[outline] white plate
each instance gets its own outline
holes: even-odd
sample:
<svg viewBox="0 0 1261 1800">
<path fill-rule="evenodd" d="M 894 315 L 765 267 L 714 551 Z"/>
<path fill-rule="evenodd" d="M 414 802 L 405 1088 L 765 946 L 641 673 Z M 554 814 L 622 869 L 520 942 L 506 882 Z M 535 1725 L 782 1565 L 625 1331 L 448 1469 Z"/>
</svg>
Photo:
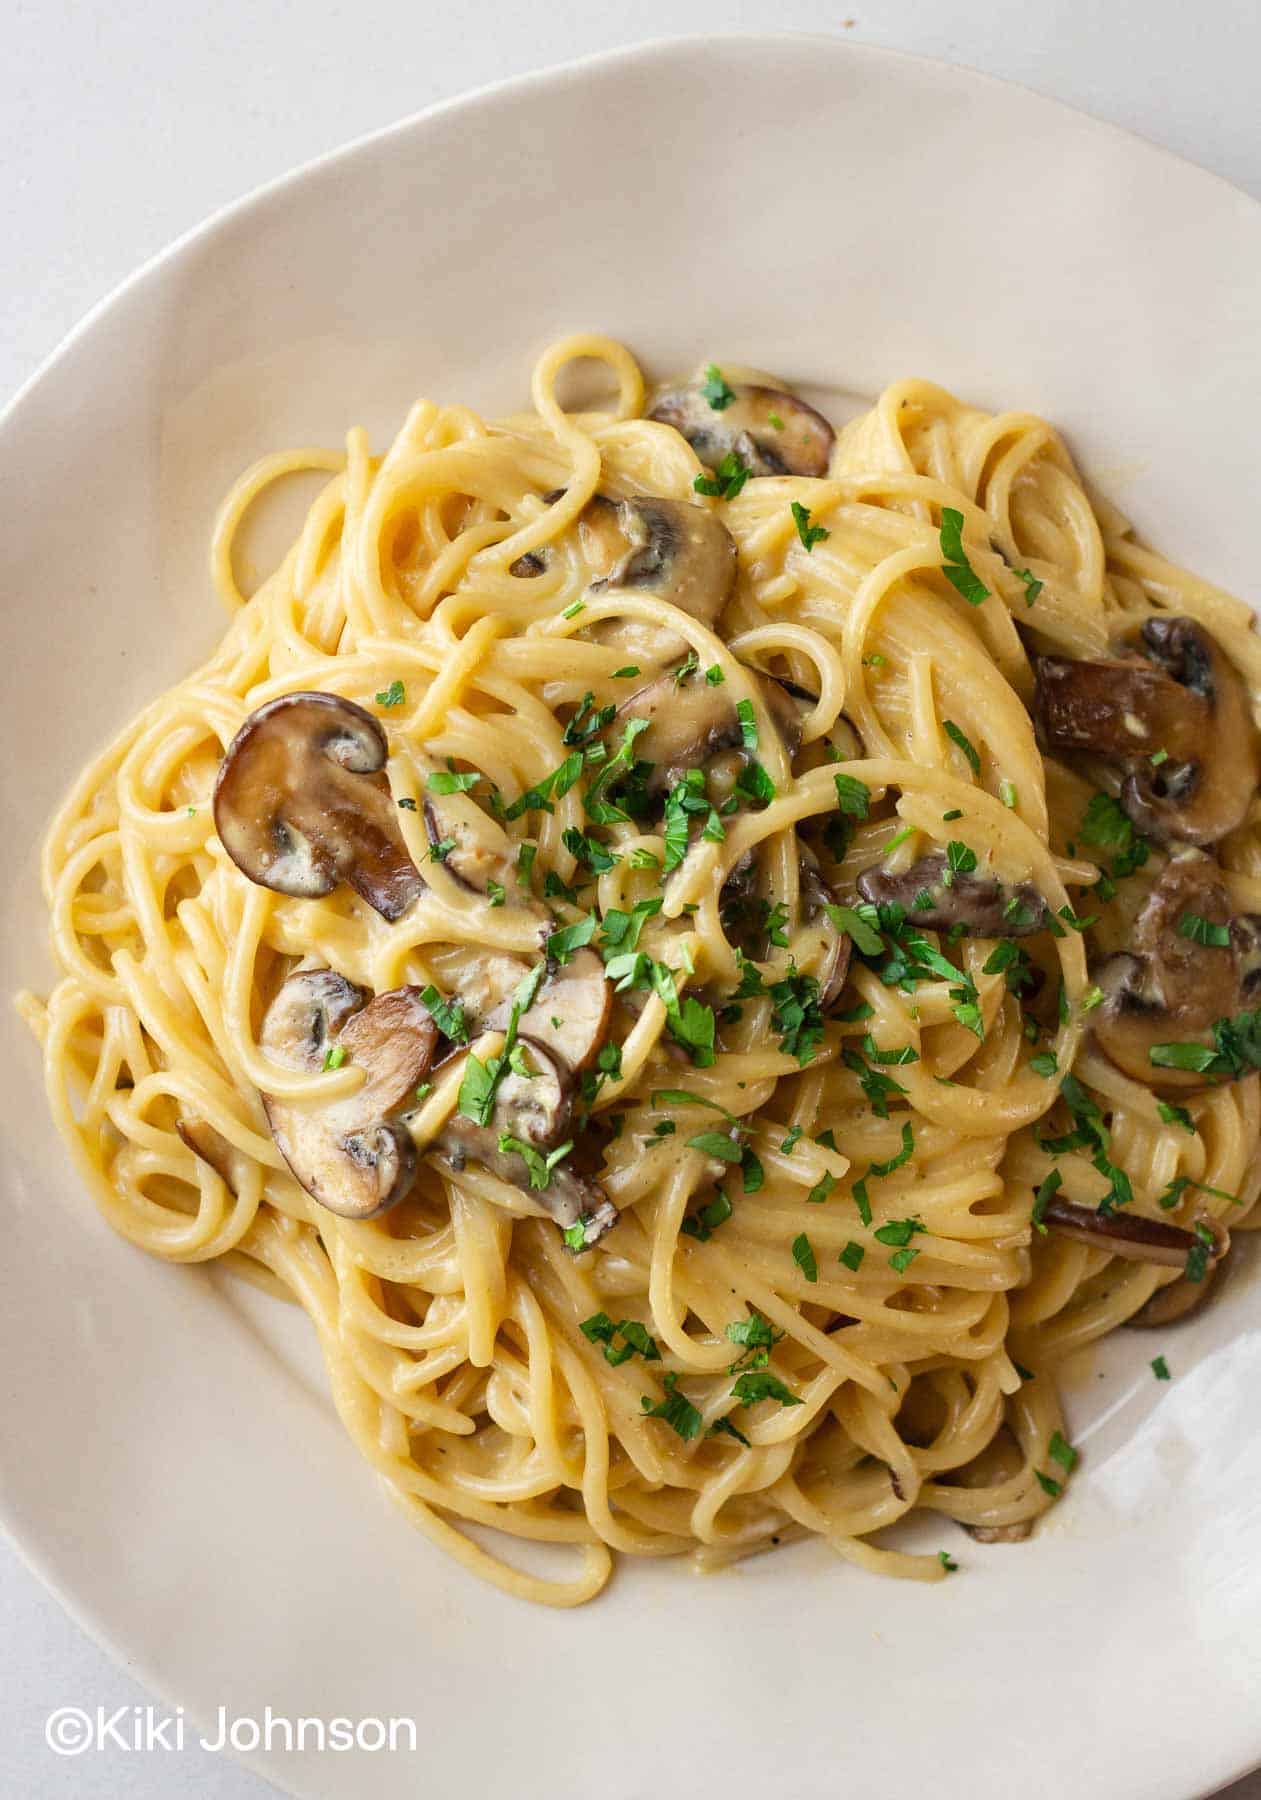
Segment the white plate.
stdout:
<svg viewBox="0 0 1261 1800">
<path fill-rule="evenodd" d="M 149 267 L 80 327 L 0 424 L 6 607 L 0 627 L 7 901 L 0 988 L 40 979 L 47 967 L 34 864 L 44 819 L 83 758 L 142 702 L 204 655 L 221 628 L 205 574 L 207 530 L 221 489 L 266 447 L 336 439 L 357 420 L 382 444 L 418 392 L 501 411 L 524 403 L 529 360 L 556 333 L 587 326 L 623 336 L 660 372 L 709 354 L 771 368 L 824 389 L 869 393 L 897 375 L 927 374 L 985 405 L 1028 406 L 1059 421 L 1080 456 L 1162 546 L 1228 587 L 1257 591 L 1254 427 L 1261 382 L 1261 210 L 1218 180 L 1057 105 L 966 72 L 826 40 L 776 37 L 662 44 L 514 82 L 422 116 L 323 161 L 219 217 Z M 147 1261 L 99 1222 L 46 1122 L 33 1047 L 6 1014 L 1 1102 L 8 1283 L 0 1320 L 0 1498 L 10 1531 L 67 1605 L 142 1676 L 193 1714 L 416 1715 L 422 1739 L 417 1757 L 261 1756 L 256 1765 L 302 1796 L 675 1796 L 734 1787 L 790 1800 L 854 1793 L 1187 1800 L 1261 1757 L 1261 1289 L 1239 1277 L 1221 1305 L 1156 1348 L 1144 1337 L 1104 1348 L 1069 1400 L 1083 1474 L 1030 1545 L 989 1551 L 950 1539 L 967 1572 L 932 1590 L 865 1577 L 813 1543 L 703 1582 L 666 1563 L 624 1567 L 608 1596 L 579 1614 L 536 1612 L 477 1584 L 427 1546 L 386 1503 L 335 1421 L 304 1327 L 204 1275 Z M 1146 1367 L 1165 1348 L 1177 1379 L 1158 1386 Z"/>
</svg>

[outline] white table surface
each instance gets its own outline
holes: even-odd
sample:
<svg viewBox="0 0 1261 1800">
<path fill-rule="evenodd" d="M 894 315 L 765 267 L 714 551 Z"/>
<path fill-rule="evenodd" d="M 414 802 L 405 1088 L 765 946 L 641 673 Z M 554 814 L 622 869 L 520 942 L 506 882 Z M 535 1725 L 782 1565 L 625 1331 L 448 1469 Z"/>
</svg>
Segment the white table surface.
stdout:
<svg viewBox="0 0 1261 1800">
<path fill-rule="evenodd" d="M 220 205 L 328 148 L 475 85 L 570 57 L 677 31 L 793 29 L 836 33 L 958 62 L 1026 84 L 1157 141 L 1261 196 L 1256 78 L 1261 62 L 1261 6 L 1252 0 L 919 0 L 780 0 L 773 6 L 738 0 L 638 0 L 633 9 L 620 0 L 482 0 L 475 6 L 448 0 L 221 0 L 193 7 L 178 0 L 10 0 L 0 10 L 0 403 L 20 385 L 86 310 L 144 260 Z M 0 1541 L 0 1792 L 17 1800 L 128 1796 L 130 1800 L 254 1800 L 276 1790 L 232 1762 L 193 1747 L 173 1754 L 110 1752 L 58 1759 L 43 1743 L 44 1718 L 57 1706 L 145 1706 L 145 1690 L 94 1646 Z M 1261 1800 L 1260 1773 L 1231 1790 L 1231 1800 Z M 969 1789 L 944 1786 L 942 1800 L 972 1800 Z"/>
</svg>

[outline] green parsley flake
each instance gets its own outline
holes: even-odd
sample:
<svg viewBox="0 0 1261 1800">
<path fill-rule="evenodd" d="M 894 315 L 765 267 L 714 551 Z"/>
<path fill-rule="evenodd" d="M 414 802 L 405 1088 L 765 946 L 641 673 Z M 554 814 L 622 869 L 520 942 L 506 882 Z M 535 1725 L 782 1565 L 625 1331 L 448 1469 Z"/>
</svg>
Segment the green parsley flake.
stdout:
<svg viewBox="0 0 1261 1800">
<path fill-rule="evenodd" d="M 654 1404 L 649 1396 L 641 1396 L 641 1408 L 644 1416 L 663 1419 L 685 1442 L 699 1435 L 702 1425 L 701 1414 L 683 1394 L 678 1391 L 678 1375 L 672 1371 L 663 1376 L 665 1395 L 663 1399 Z"/>
<path fill-rule="evenodd" d="M 403 681 L 395 679 L 384 691 L 376 692 L 375 699 L 377 704 L 385 709 L 401 706 L 405 700 L 405 691 Z"/>
<path fill-rule="evenodd" d="M 324 1072 L 334 1071 L 340 1068 L 346 1060 L 347 1053 L 345 1047 L 340 1044 L 332 1045 L 327 1051 L 322 1064 Z"/>
<path fill-rule="evenodd" d="M 839 1251 L 838 1260 L 852 1272 L 857 1272 L 865 1256 L 865 1248 L 860 1244 L 851 1240 Z"/>
<path fill-rule="evenodd" d="M 973 570 L 962 544 L 963 514 L 954 508 L 942 508 L 939 540 L 944 562 L 942 571 L 946 578 L 970 605 L 979 605 L 988 597 L 990 592 Z"/>
<path fill-rule="evenodd" d="M 711 363 L 704 368 L 704 379 L 700 389 L 701 394 L 713 411 L 722 412 L 736 400 L 735 392 L 726 381 L 718 365 Z"/>
<path fill-rule="evenodd" d="M 952 720 L 944 720 L 943 730 L 953 743 L 961 750 L 975 775 L 979 776 L 981 767 L 979 754 L 970 740 L 959 726 Z"/>
<path fill-rule="evenodd" d="M 807 1235 L 803 1232 L 794 1239 L 791 1247 L 793 1259 L 804 1275 L 806 1280 L 812 1283 L 817 1281 L 818 1275 L 815 1253 Z"/>
<path fill-rule="evenodd" d="M 1157 1380 L 1168 1381 L 1172 1378 L 1166 1359 L 1162 1354 L 1151 1360 L 1151 1369 Z"/>
<path fill-rule="evenodd" d="M 698 475 L 694 478 L 693 485 L 695 491 L 701 494 L 730 501 L 740 494 L 748 479 L 751 471 L 733 449 L 724 455 L 712 476 Z"/>
<path fill-rule="evenodd" d="M 810 509 L 795 499 L 791 504 L 791 511 L 800 542 L 807 552 L 811 551 L 816 543 L 826 540 L 830 535 L 830 531 L 820 526 L 810 524 Z"/>
</svg>

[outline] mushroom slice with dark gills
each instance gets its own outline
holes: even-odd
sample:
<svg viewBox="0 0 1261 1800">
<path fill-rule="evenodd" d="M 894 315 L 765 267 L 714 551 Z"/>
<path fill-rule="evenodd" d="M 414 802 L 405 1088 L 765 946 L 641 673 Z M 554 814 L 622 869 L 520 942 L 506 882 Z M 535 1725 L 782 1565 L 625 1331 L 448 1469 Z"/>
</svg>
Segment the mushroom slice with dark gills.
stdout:
<svg viewBox="0 0 1261 1800">
<path fill-rule="evenodd" d="M 836 905 L 836 895 L 823 877 L 813 853 L 798 839 L 800 922 L 791 932 L 785 920 L 783 936 L 788 940 L 797 969 L 818 982 L 817 1004 L 825 1014 L 836 1002 L 844 988 L 852 953 L 852 939 L 836 925 L 827 908 Z M 773 949 L 770 936 L 772 905 L 759 891 L 757 859 L 751 851 L 737 863 L 722 888 L 720 917 L 725 932 L 747 958 L 763 962 Z"/>
<path fill-rule="evenodd" d="M 1141 829 L 1161 839 L 1211 845 L 1243 822 L 1261 776 L 1261 751 L 1241 676 L 1206 629 L 1190 618 L 1155 617 L 1119 642 L 1117 659 L 1099 662 L 1045 657 L 1036 658 L 1036 710 L 1043 742 L 1051 751 L 1089 753 L 1125 771 L 1119 799 L 1128 815 Z"/>
<path fill-rule="evenodd" d="M 1197 1248 L 1201 1253 L 1202 1277 L 1222 1259 L 1229 1248 L 1229 1237 L 1224 1231 L 1205 1222 L 1190 1230 L 1163 1220 L 1154 1220 L 1126 1209 L 1105 1212 L 1067 1200 L 1056 1193 L 1045 1204 L 1040 1218 L 1047 1228 L 1123 1259 L 1188 1270 L 1188 1281 Z"/>
<path fill-rule="evenodd" d="M 908 919 L 921 928 L 942 931 L 961 928 L 963 935 L 1013 939 L 1046 930 L 1049 910 L 1043 897 L 1031 883 L 1007 884 L 999 879 L 951 870 L 944 852 L 931 852 L 897 875 L 876 866 L 859 874 L 856 885 L 864 900 L 876 905 L 895 904 L 905 909 Z"/>
<path fill-rule="evenodd" d="M 292 1070 L 319 1073 L 332 1053 L 341 1050 L 345 1062 L 363 1070 L 366 1078 L 355 1094 L 323 1106 L 301 1105 L 264 1093 L 262 1098 L 275 1142 L 302 1188 L 329 1210 L 352 1219 L 370 1218 L 403 1198 L 412 1186 L 418 1161 L 410 1133 L 396 1116 L 416 1106 L 415 1090 L 429 1069 L 438 1031 L 416 988 L 403 986 L 369 999 L 365 991 L 331 969 L 298 971 L 287 979 L 266 1011 L 259 1045 L 270 1060 Z"/>
<path fill-rule="evenodd" d="M 424 825 L 433 853 L 454 880 L 469 891 L 486 897 L 493 881 L 511 897 L 513 905 L 521 904 L 525 898 L 514 878 L 514 846 L 503 829 L 480 808 L 475 800 L 463 793 L 439 794 L 427 791 L 423 804 Z"/>
<path fill-rule="evenodd" d="M 606 979 L 602 958 L 589 948 L 580 948 L 563 964 L 551 965 L 533 1001 L 520 1018 L 519 1031 L 544 1047 L 568 1072 L 577 1073 L 592 1065 L 607 1036 L 612 1010 L 613 985 Z M 529 963 L 506 953 L 471 949 L 461 945 L 459 960 L 452 956 L 449 980 L 472 1032 L 508 1028 L 514 996 L 529 972 Z"/>
<path fill-rule="evenodd" d="M 316 898 L 329 894 L 344 880 L 389 921 L 400 918 L 422 894 L 425 884 L 407 853 L 384 771 L 388 750 L 386 735 L 373 716 L 348 700 L 319 691 L 283 695 L 250 714 L 229 747 L 219 769 L 214 796 L 215 827 L 227 853 L 246 876 L 260 885 L 294 897 Z"/>
<path fill-rule="evenodd" d="M 1198 851 L 1187 851 L 1170 860 L 1136 918 L 1131 933 L 1131 950 L 1109 958 L 1095 974 L 1106 999 L 1094 1014 L 1093 1035 L 1098 1048 L 1123 1072 L 1159 1092 L 1205 1088 L 1225 1074 L 1245 1073 L 1252 1063 L 1219 1069 L 1214 1025 L 1254 1006 L 1261 997 L 1261 916 L 1234 915 L 1216 860 Z"/>
<path fill-rule="evenodd" d="M 645 496 L 615 501 L 597 493 L 579 516 L 578 533 L 584 557 L 593 575 L 589 591 L 593 599 L 625 595 L 659 599 L 713 629 L 730 596 L 736 573 L 736 546 L 725 526 L 708 509 L 675 499 Z M 598 620 L 583 635 L 614 650 L 631 665 L 648 668 L 687 655 L 687 640 L 648 621 L 629 617 Z"/>
<path fill-rule="evenodd" d="M 1202 1308 L 1211 1293 L 1215 1291 L 1229 1259 L 1229 1247 L 1218 1255 L 1217 1260 L 1208 1260 L 1201 1278 L 1196 1281 L 1184 1274 L 1164 1286 L 1158 1287 L 1142 1307 L 1124 1322 L 1129 1328 L 1163 1328 L 1186 1319 Z M 1220 1236 L 1215 1247 L 1220 1249 Z"/>
<path fill-rule="evenodd" d="M 522 1035 L 517 1038 L 529 1074 L 510 1068 L 498 1085 L 488 1123 L 484 1125 L 457 1113 L 449 1120 L 435 1143 L 433 1155 L 455 1175 L 471 1162 L 524 1192 L 563 1228 L 573 1249 L 586 1249 L 617 1222 L 618 1213 L 599 1185 L 572 1168 L 563 1155 L 551 1161 L 556 1152 L 566 1150 L 572 1121 L 573 1075 L 538 1041 Z"/>
<path fill-rule="evenodd" d="M 718 785 L 711 788 L 711 799 L 722 801 L 751 753 L 745 750 L 745 729 L 727 684 L 711 685 L 699 671 L 669 671 L 635 691 L 616 712 L 607 732 L 610 749 L 617 749 L 631 720 L 648 722 L 633 744 L 635 760 L 652 766 L 644 779 L 648 795 L 659 800 L 692 770 L 708 766 Z M 790 758 L 800 742 L 799 711 L 778 682 L 753 669 L 752 677 Z"/>
<path fill-rule="evenodd" d="M 701 462 L 715 469 L 725 456 L 734 453 L 753 476 L 788 475 L 822 477 L 827 474 L 835 438 L 832 426 L 821 414 L 791 392 L 774 384 L 773 378 L 740 379 L 716 385 L 702 374 L 689 380 L 668 385 L 657 391 L 648 417 L 674 427 L 687 440 Z"/>
</svg>

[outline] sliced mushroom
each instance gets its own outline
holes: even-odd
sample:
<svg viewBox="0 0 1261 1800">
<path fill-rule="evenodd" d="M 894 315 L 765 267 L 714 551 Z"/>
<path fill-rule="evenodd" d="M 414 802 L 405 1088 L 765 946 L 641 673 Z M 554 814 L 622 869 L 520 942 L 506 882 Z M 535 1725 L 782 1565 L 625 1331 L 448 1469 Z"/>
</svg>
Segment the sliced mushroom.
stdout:
<svg viewBox="0 0 1261 1800">
<path fill-rule="evenodd" d="M 1152 889 L 1131 930 L 1132 951 L 1111 956 L 1096 973 L 1105 999 L 1093 1017 L 1094 1042 L 1121 1071 L 1159 1092 L 1205 1088 L 1221 1078 L 1194 1070 L 1160 1066 L 1152 1062 L 1152 1052 L 1164 1044 L 1185 1043 L 1214 1048 L 1213 1023 L 1254 1005 L 1261 977 L 1261 916 L 1234 916 L 1215 859 L 1191 850 L 1171 860 Z M 1191 916 L 1212 929 L 1229 931 L 1229 945 L 1204 944 L 1178 930 L 1182 920 Z"/>
<path fill-rule="evenodd" d="M 879 867 L 868 868 L 857 877 L 856 885 L 864 900 L 876 905 L 896 904 L 905 910 L 908 920 L 921 928 L 944 931 L 961 927 L 964 935 L 992 938 L 1022 937 L 1047 929 L 1048 907 L 1040 892 L 1030 883 L 1006 884 L 996 878 L 956 872 L 946 881 L 949 870 L 945 852 L 931 852 L 898 875 Z"/>
<path fill-rule="evenodd" d="M 432 847 L 443 850 L 442 865 L 459 884 L 475 894 L 487 895 L 491 880 L 498 883 L 517 905 L 525 896 L 513 878 L 513 845 L 501 827 L 484 813 L 474 800 L 463 794 L 441 795 L 427 793 L 422 805 L 426 834 Z"/>
<path fill-rule="evenodd" d="M 1058 1233 L 1106 1251 L 1118 1258 L 1185 1269 L 1189 1253 L 1202 1240 L 1196 1233 L 1164 1221 L 1154 1220 L 1128 1210 L 1116 1210 L 1106 1213 L 1068 1200 L 1056 1194 L 1045 1203 L 1041 1222 Z M 1225 1253 L 1221 1234 L 1215 1231 L 1210 1267 Z"/>
<path fill-rule="evenodd" d="M 186 1146 L 215 1172 L 229 1189 L 233 1189 L 232 1147 L 224 1137 L 203 1118 L 181 1119 L 176 1122 L 177 1133 Z"/>
<path fill-rule="evenodd" d="M 579 519 L 580 538 L 589 565 L 599 573 L 590 585 L 593 594 L 617 590 L 648 593 L 712 627 L 723 610 L 735 580 L 736 548 L 728 529 L 707 509 L 685 502 L 646 495 L 616 502 L 596 494 Z"/>
<path fill-rule="evenodd" d="M 1200 1309 L 1216 1286 L 1218 1277 L 1224 1270 L 1229 1257 L 1224 1253 L 1220 1259 L 1209 1263 L 1201 1280 L 1194 1282 L 1183 1275 L 1156 1289 L 1144 1305 L 1125 1322 L 1129 1328 L 1162 1328 L 1181 1321 Z"/>
<path fill-rule="evenodd" d="M 388 752 L 386 735 L 375 718 L 349 700 L 321 692 L 302 692 L 278 697 L 249 716 L 229 747 L 220 766 L 214 797 L 215 825 L 224 848 L 243 873 L 260 885 L 294 897 L 322 897 L 344 880 L 386 919 L 396 920 L 414 904 L 425 887 L 405 848 L 384 770 Z"/>
<path fill-rule="evenodd" d="M 620 742 L 628 721 L 645 718 L 649 725 L 634 742 L 635 758 L 653 766 L 645 781 L 649 794 L 661 798 L 692 769 L 705 766 L 710 777 L 710 796 L 716 803 L 725 798 L 750 753 L 744 749 L 744 727 L 725 683 L 714 686 L 696 672 L 667 672 L 635 691 L 620 707 L 607 732 L 612 746 Z M 799 713 L 780 682 L 751 670 L 765 706 L 791 757 L 800 741 Z"/>
<path fill-rule="evenodd" d="M 612 1010 L 612 985 L 606 980 L 602 958 L 590 948 L 579 948 L 566 963 L 551 966 L 533 1002 L 519 1022 L 519 1032 L 542 1044 L 566 1070 L 575 1074 L 592 1065 L 607 1036 Z M 510 1020 L 513 997 L 530 970 L 530 963 L 511 954 L 464 946 L 462 956 L 447 977 L 454 996 L 462 1006 L 469 1031 L 505 1030 Z"/>
<path fill-rule="evenodd" d="M 727 389 L 733 398 L 717 407 L 705 395 L 703 375 L 658 390 L 648 417 L 678 429 L 704 464 L 715 469 L 725 456 L 734 452 L 753 476 L 786 475 L 826 476 L 835 439 L 833 428 L 823 416 L 790 391 L 757 380 L 732 382 Z"/>
<path fill-rule="evenodd" d="M 847 977 L 853 949 L 851 938 L 833 923 L 827 911 L 828 906 L 836 904 L 836 895 L 824 879 L 814 855 L 798 839 L 798 850 L 803 923 L 807 932 L 820 941 L 817 957 L 811 956 L 807 945 L 794 942 L 795 959 L 800 967 L 813 974 L 819 985 L 818 1004 L 825 1015 L 839 999 Z"/>
<path fill-rule="evenodd" d="M 507 1139 L 524 1146 L 539 1160 L 560 1147 L 568 1136 L 572 1115 L 572 1076 L 538 1041 L 522 1036 L 518 1038 L 532 1070 L 528 1076 L 509 1070 L 498 1088 L 490 1121 L 484 1127 L 458 1113 L 449 1120 L 433 1147 L 438 1160 L 456 1175 L 471 1161 L 526 1193 L 567 1232 L 577 1225 L 583 1226 L 583 1249 L 595 1242 L 617 1222 L 617 1211 L 599 1186 L 562 1161 L 550 1170 L 542 1187 L 531 1182 L 531 1164 L 518 1150 L 500 1142 Z"/>
<path fill-rule="evenodd" d="M 1241 676 L 1210 634 L 1192 618 L 1155 617 L 1120 641 L 1118 659 L 1096 662 L 1037 657 L 1036 709 L 1044 742 L 1051 751 L 1089 752 L 1126 771 L 1119 798 L 1127 813 L 1142 830 L 1163 839 L 1210 845 L 1243 821 L 1261 778 L 1261 752 Z"/>
<path fill-rule="evenodd" d="M 287 1068 L 315 1073 L 323 1068 L 330 1050 L 341 1048 L 347 1061 L 365 1072 L 366 1080 L 355 1094 L 323 1107 L 301 1106 L 264 1093 L 262 1097 L 275 1142 L 298 1181 L 313 1198 L 342 1217 L 368 1219 L 403 1198 L 414 1183 L 416 1152 L 406 1127 L 391 1116 L 415 1105 L 415 1091 L 430 1066 L 438 1031 L 416 988 L 404 987 L 367 999 L 365 991 L 330 969 L 299 971 L 288 978 L 269 1007 L 262 1024 L 259 1044 L 269 1059 Z"/>
</svg>

